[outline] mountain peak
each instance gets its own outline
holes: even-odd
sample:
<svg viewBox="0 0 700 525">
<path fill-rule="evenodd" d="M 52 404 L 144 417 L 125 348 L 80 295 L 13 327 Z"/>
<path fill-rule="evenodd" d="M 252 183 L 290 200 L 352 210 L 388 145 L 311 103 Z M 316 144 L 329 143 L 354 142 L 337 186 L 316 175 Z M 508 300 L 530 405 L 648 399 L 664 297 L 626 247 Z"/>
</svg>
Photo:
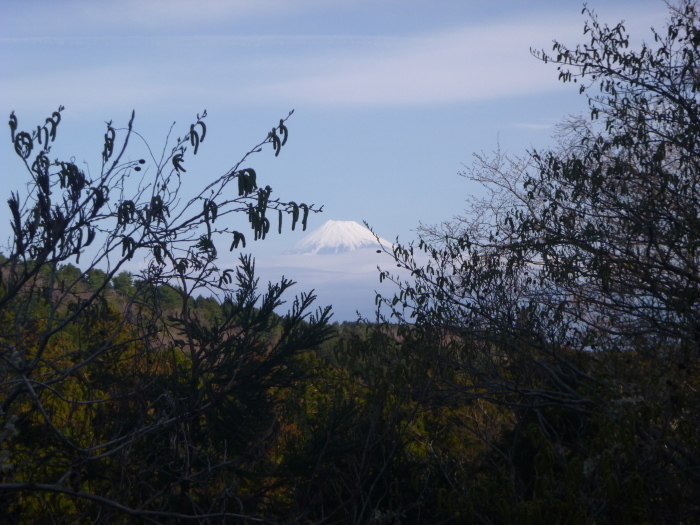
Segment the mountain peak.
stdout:
<svg viewBox="0 0 700 525">
<path fill-rule="evenodd" d="M 371 248 L 378 249 L 380 246 L 375 237 L 370 230 L 354 221 L 341 221 L 329 220 L 319 228 L 302 239 L 286 252 L 290 254 L 334 254 L 355 251 L 361 249 Z M 391 246 L 391 243 L 380 238 L 381 243 Z"/>
</svg>

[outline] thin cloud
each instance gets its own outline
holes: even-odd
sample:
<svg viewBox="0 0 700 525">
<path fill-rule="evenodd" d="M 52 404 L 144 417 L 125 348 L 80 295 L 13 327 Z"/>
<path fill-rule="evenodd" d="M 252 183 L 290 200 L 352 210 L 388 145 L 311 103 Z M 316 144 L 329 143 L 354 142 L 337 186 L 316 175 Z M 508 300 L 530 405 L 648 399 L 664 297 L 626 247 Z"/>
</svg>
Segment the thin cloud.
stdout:
<svg viewBox="0 0 700 525">
<path fill-rule="evenodd" d="M 29 105 L 46 98 L 44 78 L 51 78 L 51 95 L 76 108 L 128 108 L 153 101 L 178 105 L 195 94 L 209 105 L 229 106 L 267 103 L 274 100 L 295 106 L 299 104 L 327 106 L 410 106 L 455 103 L 512 97 L 561 89 L 554 68 L 539 62 L 529 54 L 530 47 L 551 49 L 551 37 L 567 42 L 580 42 L 581 20 L 569 15 L 479 26 L 471 26 L 414 36 L 301 35 L 233 36 L 210 34 L 203 36 L 114 36 L 113 32 L 104 38 L 55 36 L 49 48 L 55 55 L 47 57 L 46 46 L 12 45 L 13 39 L 30 37 L 8 36 L 2 43 L 27 54 L 25 59 L 0 79 L 0 89 L 16 106 Z M 250 2 L 205 2 L 203 17 L 229 16 Z M 165 9 L 166 2 L 157 0 L 150 2 L 126 2 L 135 9 Z M 69 64 L 57 59 L 64 54 L 61 46 L 82 50 Z M 95 9 L 94 16 L 107 17 L 115 11 L 93 8 L 78 2 L 85 9 Z M 22 63 L 39 64 L 35 71 L 23 69 Z M 189 6 L 175 16 L 185 18 Z M 648 34 L 647 18 L 640 26 Z M 269 0 L 263 4 L 280 5 L 277 0 Z M 106 68 L 102 56 L 111 56 Z M 90 55 L 93 48 L 104 53 Z"/>
<path fill-rule="evenodd" d="M 451 32 L 418 37 L 397 39 L 359 50 L 354 55 L 343 58 L 327 57 L 304 63 L 301 59 L 302 74 L 265 89 L 272 95 L 318 104 L 383 105 L 405 105 L 459 102 L 526 94 L 545 89 L 555 89 L 557 84 L 551 68 L 546 68 L 530 55 L 529 48 L 543 44 L 544 24 L 511 24 L 483 27 L 467 27 Z M 564 30 L 578 29 L 578 24 Z"/>
<path fill-rule="evenodd" d="M 109 2 L 96 2 L 92 0 L 74 0 L 63 2 L 44 2 L 39 9 L 28 4 L 12 6 L 6 11 L 2 22 L 3 34 L 13 36 L 43 34 L 55 36 L 66 35 L 102 34 L 118 30 L 130 34 L 140 30 L 169 31 L 179 28 L 186 28 L 190 31 L 198 31 L 205 27 L 249 19 L 284 16 L 289 13 L 313 9 L 322 0 L 296 0 L 292 2 L 285 0 L 211 0 L 195 2 L 188 0 L 121 0 Z"/>
<path fill-rule="evenodd" d="M 553 129 L 555 124 L 551 123 L 524 123 L 516 123 L 512 126 L 519 129 L 525 129 L 535 131 L 541 131 L 546 130 Z"/>
<path fill-rule="evenodd" d="M 562 88 L 554 68 L 540 62 L 530 54 L 530 48 L 550 50 L 553 38 L 563 42 L 580 42 L 582 20 L 563 15 L 474 27 L 469 26 L 446 32 L 441 32 L 414 37 L 396 38 L 367 42 L 350 50 L 342 49 L 338 56 L 299 58 L 295 65 L 296 73 L 265 87 L 260 92 L 295 102 L 300 101 L 313 105 L 345 105 L 402 106 L 457 103 L 519 96 L 556 90 Z M 626 25 L 636 43 L 640 42 L 639 35 L 649 36 L 649 27 L 656 18 L 648 14 L 628 21 Z"/>
</svg>

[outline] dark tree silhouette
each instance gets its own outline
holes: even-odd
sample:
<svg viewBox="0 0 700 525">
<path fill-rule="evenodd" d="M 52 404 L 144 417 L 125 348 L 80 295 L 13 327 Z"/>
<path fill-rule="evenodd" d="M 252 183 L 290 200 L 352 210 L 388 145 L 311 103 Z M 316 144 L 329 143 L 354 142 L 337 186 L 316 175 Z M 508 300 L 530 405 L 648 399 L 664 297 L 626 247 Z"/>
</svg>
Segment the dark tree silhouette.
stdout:
<svg viewBox="0 0 700 525">
<path fill-rule="evenodd" d="M 591 120 L 571 119 L 561 126 L 562 147 L 551 151 L 534 151 L 522 159 L 478 156 L 467 176 L 486 185 L 489 197 L 474 202 L 471 213 L 440 227 L 426 228 L 418 246 L 396 246 L 391 253 L 399 265 L 411 271 L 414 280 L 399 282 L 399 294 L 384 300 L 396 318 L 415 327 L 431 345 L 435 363 L 427 373 L 440 392 L 431 401 L 443 407 L 485 401 L 510 408 L 516 427 L 506 443 L 489 436 L 512 498 L 507 506 L 523 519 L 549 508 L 548 522 L 573 520 L 573 515 L 560 512 L 572 502 L 588 520 L 635 519 L 679 523 L 697 513 L 700 493 L 697 372 L 700 353 L 700 150 L 700 18 L 695 2 L 686 1 L 671 7 L 668 25 L 637 49 L 630 48 L 623 24 L 604 26 L 589 9 L 584 32 L 589 41 L 572 49 L 556 41 L 553 53 L 534 51 L 536 58 L 557 64 L 561 81 L 576 83 L 588 97 Z M 421 264 L 413 258 L 414 249 L 428 255 L 429 263 Z M 534 510 L 531 498 L 548 502 Z"/>
<path fill-rule="evenodd" d="M 217 267 L 218 249 L 240 249 L 252 240 L 264 239 L 285 213 L 306 226 L 307 216 L 320 208 L 271 198 L 271 187 L 260 184 L 256 171 L 247 164 L 252 155 L 271 145 L 277 157 L 288 139 L 287 116 L 225 174 L 207 181 L 195 197 L 181 194 L 189 155 L 199 154 L 207 139 L 206 111 L 158 156 L 135 130 L 133 113 L 125 129 L 107 122 L 100 173 L 92 178 L 71 161 L 49 159 L 64 111 L 61 107 L 31 132 L 21 130 L 14 112 L 10 117 L 11 139 L 29 177 L 25 192 L 13 192 L 8 202 L 12 215 L 12 240 L 0 265 L 0 434 L 1 444 L 0 512 L 6 519 L 34 521 L 64 515 L 107 523 L 137 518 L 150 522 L 242 518 L 255 523 L 273 482 L 269 454 L 278 432 L 283 394 L 304 372 L 296 356 L 325 340 L 330 308 L 309 312 L 315 296 L 305 293 L 294 299 L 289 313 L 281 318 L 274 312 L 293 283 L 286 279 L 259 292 L 252 259 L 243 255 L 237 268 Z M 200 319 L 193 298 L 201 294 L 218 296 L 221 306 L 215 319 Z M 147 268 L 133 277 L 124 271 L 124 263 L 136 257 L 144 258 Z M 133 160 L 130 153 L 135 140 L 143 140 L 150 157 Z"/>
</svg>

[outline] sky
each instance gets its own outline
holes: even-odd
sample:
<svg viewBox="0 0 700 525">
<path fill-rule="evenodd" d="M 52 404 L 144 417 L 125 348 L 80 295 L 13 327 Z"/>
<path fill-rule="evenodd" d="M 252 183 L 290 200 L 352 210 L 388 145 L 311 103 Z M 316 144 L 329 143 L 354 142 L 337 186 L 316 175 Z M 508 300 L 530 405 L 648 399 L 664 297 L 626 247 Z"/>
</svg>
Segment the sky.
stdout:
<svg viewBox="0 0 700 525">
<path fill-rule="evenodd" d="M 156 151 L 162 148 L 172 123 L 185 134 L 196 115 L 207 109 L 208 135 L 188 173 L 187 191 L 224 173 L 292 109 L 288 141 L 278 158 L 266 150 L 250 161 L 262 183 L 270 185 L 279 199 L 324 205 L 324 212 L 309 219 L 310 231 L 329 219 L 367 221 L 384 239 L 414 240 L 419 223 L 436 224 L 463 212 L 466 196 L 481 190 L 457 174 L 471 163 L 472 154 L 500 149 L 515 155 L 550 146 L 555 124 L 568 114 L 586 114 L 587 104 L 575 85 L 558 83 L 556 66 L 543 64 L 531 55 L 530 48 L 550 50 L 554 39 L 571 46 L 584 42 L 582 2 L 566 0 L 255 0 L 208 1 L 164 0 L 63 1 L 1 0 L 0 5 L 0 114 L 16 113 L 20 129 L 33 129 L 62 104 L 66 107 L 52 155 L 75 156 L 78 163 L 98 170 L 106 120 L 125 126 L 133 109 L 136 113 L 135 127 Z M 662 0 L 590 0 L 587 4 L 609 25 L 624 20 L 633 38 L 651 40 L 650 27 L 662 28 L 668 11 Z M 6 134 L 0 145 L 3 203 L 11 191 L 21 189 L 26 176 Z M 282 252 L 301 238 L 304 232 L 283 232 L 255 245 L 253 253 L 260 258 Z M 0 211 L 0 246 L 10 234 L 7 210 Z"/>
</svg>

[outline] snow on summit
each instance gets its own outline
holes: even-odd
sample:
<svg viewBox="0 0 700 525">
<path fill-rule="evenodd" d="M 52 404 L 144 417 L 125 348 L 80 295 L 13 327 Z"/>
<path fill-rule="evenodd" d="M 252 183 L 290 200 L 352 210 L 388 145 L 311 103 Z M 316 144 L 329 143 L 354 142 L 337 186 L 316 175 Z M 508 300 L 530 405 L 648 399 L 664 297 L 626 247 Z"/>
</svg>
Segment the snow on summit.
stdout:
<svg viewBox="0 0 700 525">
<path fill-rule="evenodd" d="M 329 220 L 319 228 L 302 239 L 285 253 L 292 254 L 316 254 L 320 255 L 345 253 L 367 248 L 379 248 L 379 243 L 370 230 L 354 221 L 339 221 Z M 392 246 L 389 242 L 380 238 L 381 243 L 387 246 Z"/>
</svg>

